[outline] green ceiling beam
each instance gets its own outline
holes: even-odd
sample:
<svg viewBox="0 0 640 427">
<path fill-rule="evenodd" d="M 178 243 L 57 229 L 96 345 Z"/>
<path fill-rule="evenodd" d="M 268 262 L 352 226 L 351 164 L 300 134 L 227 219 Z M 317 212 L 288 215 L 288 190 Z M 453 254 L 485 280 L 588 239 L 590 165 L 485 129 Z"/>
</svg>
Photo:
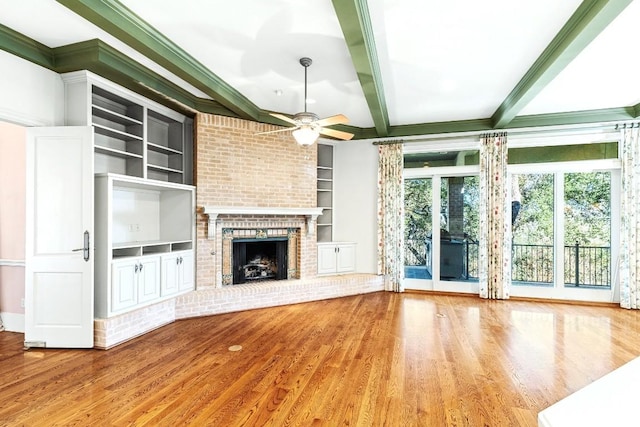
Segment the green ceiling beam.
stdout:
<svg viewBox="0 0 640 427">
<path fill-rule="evenodd" d="M 493 127 L 498 128 L 505 128 L 531 100 L 545 87 L 634 0 L 584 0 L 571 17 L 496 111 L 492 117 Z"/>
<path fill-rule="evenodd" d="M 538 127 L 564 125 L 571 125 L 625 121 L 634 119 L 635 110 L 634 107 L 615 108 L 578 111 L 579 112 L 557 113 L 543 114 L 515 117 L 506 128 L 515 128 Z"/>
<path fill-rule="evenodd" d="M 638 118 L 640 115 L 640 104 L 637 104 L 631 108 L 633 108 L 633 116 L 634 118 Z"/>
<path fill-rule="evenodd" d="M 157 30 L 116 0 L 56 0 L 75 13 L 96 25 L 203 92 L 240 117 L 256 121 L 260 114 L 259 108 L 249 100 Z"/>
<path fill-rule="evenodd" d="M 19 57 L 48 69 L 53 69 L 54 65 L 54 57 L 50 48 L 5 26 L 0 23 L 0 49 L 8 52 Z"/>
<path fill-rule="evenodd" d="M 444 122 L 439 122 L 394 126 L 390 128 L 389 136 L 394 137 L 398 137 L 418 135 L 428 135 L 446 133 L 465 132 L 488 131 L 492 129 L 491 123 L 491 119 L 478 119 L 476 120 L 471 120 Z"/>
<path fill-rule="evenodd" d="M 617 108 L 590 110 L 566 113 L 557 113 L 523 116 L 517 117 L 509 123 L 506 129 L 568 125 L 575 125 L 595 123 L 601 123 L 633 120 L 637 106 Z M 418 135 L 429 135 L 450 133 L 490 131 L 494 130 L 491 119 L 482 119 L 445 122 L 438 122 L 397 126 L 391 126 L 388 137 L 402 137 Z"/>
<path fill-rule="evenodd" d="M 389 120 L 385 96 L 374 39 L 372 26 L 368 12 L 367 0 L 332 0 L 333 5 L 337 16 L 366 100 L 377 132 L 377 136 L 383 137 L 389 135 Z"/>
</svg>

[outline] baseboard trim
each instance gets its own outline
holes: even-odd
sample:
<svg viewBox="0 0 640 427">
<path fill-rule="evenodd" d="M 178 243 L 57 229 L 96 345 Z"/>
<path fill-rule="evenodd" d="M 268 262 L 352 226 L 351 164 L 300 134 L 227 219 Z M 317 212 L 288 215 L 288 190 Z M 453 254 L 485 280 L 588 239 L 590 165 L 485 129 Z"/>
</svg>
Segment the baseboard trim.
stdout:
<svg viewBox="0 0 640 427">
<path fill-rule="evenodd" d="M 0 312 L 0 318 L 1 316 L 3 326 L 5 331 L 10 332 L 25 333 L 25 315 L 23 314 L 16 313 Z"/>
</svg>

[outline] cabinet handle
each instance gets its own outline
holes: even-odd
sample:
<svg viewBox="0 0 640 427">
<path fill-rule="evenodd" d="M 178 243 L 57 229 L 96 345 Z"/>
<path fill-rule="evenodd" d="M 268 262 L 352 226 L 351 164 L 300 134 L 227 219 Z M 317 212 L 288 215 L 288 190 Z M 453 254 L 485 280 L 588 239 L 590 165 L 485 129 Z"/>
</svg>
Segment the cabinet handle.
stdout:
<svg viewBox="0 0 640 427">
<path fill-rule="evenodd" d="M 180 264 L 180 259 L 178 256 L 176 259 L 176 265 Z"/>
<path fill-rule="evenodd" d="M 143 267 L 143 265 L 141 262 L 139 265 L 139 271 L 142 271 Z"/>
<path fill-rule="evenodd" d="M 183 257 L 179 257 L 180 264 L 184 263 L 183 262 Z"/>
<path fill-rule="evenodd" d="M 134 269 L 134 273 L 137 273 L 139 268 L 139 264 L 136 263 Z"/>
</svg>

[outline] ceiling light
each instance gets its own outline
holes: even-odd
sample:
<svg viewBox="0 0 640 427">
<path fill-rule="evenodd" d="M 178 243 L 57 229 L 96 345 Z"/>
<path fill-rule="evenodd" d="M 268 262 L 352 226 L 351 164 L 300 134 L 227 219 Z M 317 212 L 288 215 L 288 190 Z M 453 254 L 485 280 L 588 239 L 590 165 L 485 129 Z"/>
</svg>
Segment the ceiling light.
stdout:
<svg viewBox="0 0 640 427">
<path fill-rule="evenodd" d="M 301 125 L 300 127 L 292 132 L 292 134 L 298 144 L 305 146 L 313 144 L 319 136 L 319 131 L 310 125 Z"/>
</svg>

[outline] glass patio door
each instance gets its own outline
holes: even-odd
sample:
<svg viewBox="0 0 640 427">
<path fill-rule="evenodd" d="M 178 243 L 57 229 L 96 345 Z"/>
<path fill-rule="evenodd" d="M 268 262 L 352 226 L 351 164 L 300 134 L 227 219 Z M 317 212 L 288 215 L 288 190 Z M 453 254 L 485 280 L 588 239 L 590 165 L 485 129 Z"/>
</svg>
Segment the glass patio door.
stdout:
<svg viewBox="0 0 640 427">
<path fill-rule="evenodd" d="M 405 279 L 405 288 L 410 289 L 438 290 L 457 292 L 477 292 L 478 267 L 479 183 L 477 175 L 459 173 L 444 173 L 422 178 L 405 179 Z M 446 168 L 451 172 L 453 168 Z"/>
<path fill-rule="evenodd" d="M 513 221 L 512 266 L 512 296 L 518 296 L 599 301 L 611 301 L 615 299 L 615 278 L 613 273 L 617 253 L 618 233 L 613 232 L 619 228 L 619 208 L 620 174 L 618 170 L 592 170 L 578 163 L 553 165 L 557 170 L 546 173 L 529 172 L 536 166 L 513 168 L 512 186 L 519 188 L 511 193 L 520 196 L 521 206 Z"/>
</svg>

